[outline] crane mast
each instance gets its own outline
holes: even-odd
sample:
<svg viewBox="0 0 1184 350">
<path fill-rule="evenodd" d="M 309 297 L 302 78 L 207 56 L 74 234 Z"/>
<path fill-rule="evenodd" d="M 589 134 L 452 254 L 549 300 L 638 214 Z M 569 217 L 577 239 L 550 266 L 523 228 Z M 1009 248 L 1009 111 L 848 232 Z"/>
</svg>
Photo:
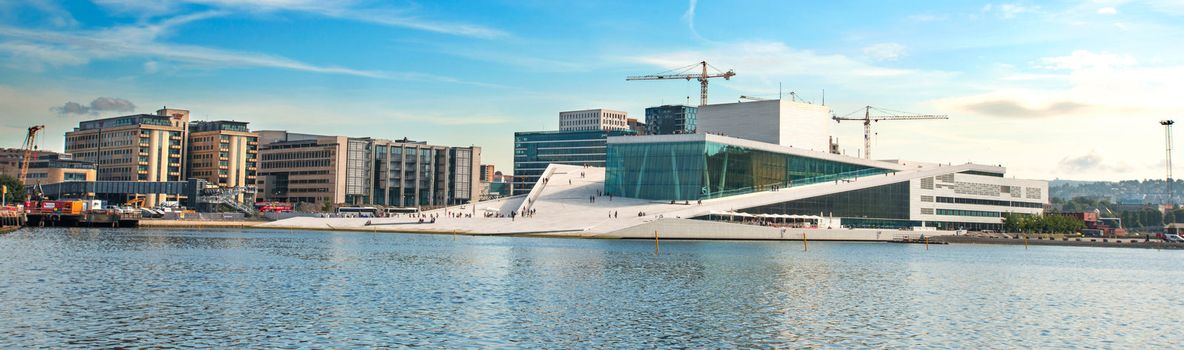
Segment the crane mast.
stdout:
<svg viewBox="0 0 1184 350">
<path fill-rule="evenodd" d="M 36 149 L 35 143 L 38 132 L 44 129 L 45 125 L 36 125 L 29 128 L 22 147 L 23 148 L 18 179 L 22 186 L 24 186 L 27 179 L 27 174 L 30 160 L 34 157 Z"/>
<path fill-rule="evenodd" d="M 701 62 L 660 73 L 651 75 L 633 76 L 626 77 L 626 81 L 647 80 L 661 80 L 682 79 L 688 81 L 694 79 L 700 82 L 700 106 L 706 105 L 708 96 L 708 83 L 710 78 L 724 78 L 726 81 L 737 74 L 733 70 L 721 71 L 710 65 L 705 60 Z M 715 72 L 709 72 L 709 67 Z"/>
<path fill-rule="evenodd" d="M 837 122 L 848 121 L 861 121 L 864 128 L 864 148 L 863 157 L 866 159 L 871 159 L 871 122 L 899 120 L 921 120 L 948 119 L 948 115 L 913 114 L 888 110 L 871 106 L 866 106 L 858 110 L 850 113 L 843 117 L 835 116 L 831 118 Z M 850 116 L 862 110 L 865 114 L 862 118 Z M 874 111 L 884 114 L 874 115 L 870 112 Z"/>
</svg>

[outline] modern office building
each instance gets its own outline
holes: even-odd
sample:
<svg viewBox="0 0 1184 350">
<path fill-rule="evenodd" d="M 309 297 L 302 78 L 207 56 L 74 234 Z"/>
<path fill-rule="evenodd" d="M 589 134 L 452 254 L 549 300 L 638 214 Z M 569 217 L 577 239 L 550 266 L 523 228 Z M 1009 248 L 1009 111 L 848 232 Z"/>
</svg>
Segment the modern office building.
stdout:
<svg viewBox="0 0 1184 350">
<path fill-rule="evenodd" d="M 189 177 L 202 179 L 222 187 L 254 188 L 257 175 L 258 134 L 250 132 L 247 122 L 227 121 L 198 121 L 190 123 L 189 146 Z"/>
<path fill-rule="evenodd" d="M 695 133 L 696 129 L 696 120 L 698 109 L 697 107 L 678 105 L 664 105 L 662 106 L 646 108 L 645 113 L 645 120 L 646 134 L 653 135 L 684 134 Z"/>
<path fill-rule="evenodd" d="M 730 209 L 752 215 L 813 215 L 840 218 L 845 227 L 890 228 L 931 227 L 946 229 L 1000 230 L 1004 213 L 1041 214 L 1048 201 L 1047 181 L 1005 178 L 1003 167 L 971 164 L 952 166 L 923 163 L 876 161 L 711 134 L 690 134 L 634 137 L 609 137 L 604 192 L 623 197 L 654 200 L 691 201 L 727 198 L 744 195 L 743 200 L 732 201 Z"/>
<path fill-rule="evenodd" d="M 346 163 L 342 158 L 346 156 L 349 137 L 340 136 L 328 136 L 269 131 L 258 131 L 259 138 L 257 186 L 259 190 L 258 197 L 264 200 L 295 203 L 345 203 L 345 172 Z"/>
<path fill-rule="evenodd" d="M 103 181 L 181 181 L 186 171 L 187 134 L 189 125 L 189 111 L 165 108 L 157 111 L 156 115 L 142 114 L 83 121 L 72 131 L 66 133 L 65 152 L 73 155 L 76 160 L 96 163 L 97 179 Z M 146 206 L 154 206 L 160 201 L 178 199 L 162 195 L 151 194 L 144 197 Z"/>
<path fill-rule="evenodd" d="M 301 134 L 278 131 L 260 131 L 260 197 L 269 201 L 314 203 L 318 204 L 373 205 L 428 208 L 470 202 L 478 196 L 479 174 L 475 171 L 480 165 L 480 147 L 452 147 L 429 145 L 425 142 Z"/>
<path fill-rule="evenodd" d="M 627 121 L 628 117 L 626 112 L 604 109 L 585 110 L 560 112 L 559 125 L 559 131 L 579 131 L 602 130 L 625 130 L 629 128 Z"/>
<path fill-rule="evenodd" d="M 627 129 L 609 130 L 592 129 L 576 131 L 551 131 L 515 132 L 513 185 L 511 191 L 514 195 L 527 192 L 539 178 L 549 164 L 559 164 L 604 167 L 607 137 L 614 136 L 636 135 L 633 131 Z"/>
<path fill-rule="evenodd" d="M 697 132 L 719 134 L 744 139 L 809 150 L 826 151 L 830 149 L 830 127 L 832 123 L 829 109 L 824 106 L 786 100 L 764 100 L 760 101 L 705 105 L 697 108 L 695 126 Z"/>
</svg>

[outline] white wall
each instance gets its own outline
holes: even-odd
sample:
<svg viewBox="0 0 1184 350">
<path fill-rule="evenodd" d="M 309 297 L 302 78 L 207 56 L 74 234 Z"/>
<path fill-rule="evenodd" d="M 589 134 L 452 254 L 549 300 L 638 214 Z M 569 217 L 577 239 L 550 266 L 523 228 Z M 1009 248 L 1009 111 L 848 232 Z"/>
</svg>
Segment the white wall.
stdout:
<svg viewBox="0 0 1184 350">
<path fill-rule="evenodd" d="M 763 101 L 706 105 L 699 108 L 697 118 L 697 132 L 723 134 L 728 136 L 773 144 L 780 144 L 780 120 L 778 101 L 774 100 Z"/>
<path fill-rule="evenodd" d="M 830 131 L 830 115 L 828 107 L 783 100 L 762 101 L 719 104 L 700 106 L 697 117 L 697 127 L 700 132 L 719 133 L 733 137 L 824 152 L 828 150 Z"/>
<path fill-rule="evenodd" d="M 780 106 L 781 119 L 780 132 L 780 145 L 789 146 L 823 152 L 829 151 L 830 126 L 833 122 L 830 118 L 830 112 L 829 107 L 783 100 Z"/>
<path fill-rule="evenodd" d="M 940 203 L 936 202 L 936 196 L 1007 201 L 1038 202 L 1045 204 L 1049 204 L 1048 181 L 987 176 L 955 173 L 953 183 L 943 181 L 934 177 L 934 190 L 920 188 L 922 179 L 914 179 L 910 181 L 910 216 L 913 220 L 936 221 L 950 221 L 988 223 L 1000 223 L 1002 219 L 993 217 L 950 216 L 931 214 L 921 214 L 921 208 L 969 210 L 1034 214 L 1043 214 L 1043 208 L 1031 208 L 974 204 Z M 991 188 L 992 195 L 961 193 L 956 189 L 960 186 L 972 186 L 980 188 Z M 1019 187 L 1022 192 L 1016 198 L 1009 193 L 994 193 L 999 186 Z M 1038 199 L 1028 197 L 1028 189 L 1036 189 L 1040 194 Z M 921 196 L 934 196 L 934 202 L 921 202 Z"/>
</svg>

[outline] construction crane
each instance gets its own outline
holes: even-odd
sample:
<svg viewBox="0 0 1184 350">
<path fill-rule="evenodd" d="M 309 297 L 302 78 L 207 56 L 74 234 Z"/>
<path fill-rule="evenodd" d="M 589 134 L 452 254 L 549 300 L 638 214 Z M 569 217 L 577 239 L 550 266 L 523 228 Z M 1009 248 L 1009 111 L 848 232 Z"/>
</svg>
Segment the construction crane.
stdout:
<svg viewBox="0 0 1184 350">
<path fill-rule="evenodd" d="M 23 151 L 20 166 L 18 179 L 23 187 L 26 183 L 29 164 L 31 159 L 35 157 L 36 153 L 36 138 L 38 133 L 46 127 L 43 125 L 36 125 L 29 128 L 22 147 Z"/>
<path fill-rule="evenodd" d="M 836 122 L 847 121 L 862 121 L 864 126 L 864 138 L 865 142 L 863 156 L 866 159 L 871 159 L 871 123 L 881 121 L 910 120 L 919 120 L 948 119 L 948 115 L 928 115 L 914 114 L 884 109 L 871 106 L 865 106 L 842 117 L 836 116 L 831 116 Z M 861 111 L 865 112 L 863 117 L 850 117 Z M 873 110 L 879 113 L 876 115 L 871 115 Z"/>
<path fill-rule="evenodd" d="M 706 105 L 708 93 L 708 79 L 713 78 L 724 78 L 726 81 L 737 74 L 732 70 L 724 72 L 710 65 L 705 60 L 701 62 L 686 66 L 651 75 L 637 76 L 628 76 L 625 81 L 646 80 L 664 80 L 677 79 L 690 80 L 694 79 L 699 81 L 701 86 L 701 91 L 700 106 Z M 709 73 L 708 68 L 710 68 L 714 71 Z"/>
<path fill-rule="evenodd" d="M 1172 148 L 1173 144 L 1172 139 L 1172 127 L 1175 121 L 1171 120 L 1162 120 L 1158 123 L 1165 127 L 1166 168 L 1166 175 L 1165 190 L 1167 199 L 1166 203 L 1173 203 L 1172 180 L 1173 176 L 1172 171 L 1173 170 L 1171 158 Z"/>
</svg>

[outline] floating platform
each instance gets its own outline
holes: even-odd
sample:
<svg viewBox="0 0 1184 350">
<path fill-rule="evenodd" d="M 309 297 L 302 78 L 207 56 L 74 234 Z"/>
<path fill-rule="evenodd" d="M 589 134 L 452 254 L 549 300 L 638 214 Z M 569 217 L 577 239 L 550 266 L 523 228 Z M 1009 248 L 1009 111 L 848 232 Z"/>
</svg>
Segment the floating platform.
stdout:
<svg viewBox="0 0 1184 350">
<path fill-rule="evenodd" d="M 27 213 L 26 226 L 47 227 L 137 227 L 141 219 L 140 213 L 134 212 L 95 211 L 93 212 L 85 212 L 77 214 L 55 213 Z"/>
</svg>

